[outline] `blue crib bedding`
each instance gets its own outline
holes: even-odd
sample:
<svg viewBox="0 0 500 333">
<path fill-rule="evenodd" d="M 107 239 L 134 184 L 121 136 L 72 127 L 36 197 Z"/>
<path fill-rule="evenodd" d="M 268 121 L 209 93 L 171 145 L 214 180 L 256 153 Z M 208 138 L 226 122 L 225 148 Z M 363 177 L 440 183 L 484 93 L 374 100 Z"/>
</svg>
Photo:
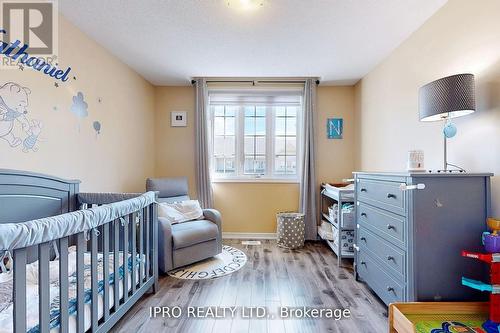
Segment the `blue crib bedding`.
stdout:
<svg viewBox="0 0 500 333">
<path fill-rule="evenodd" d="M 29 333 L 36 333 L 40 332 L 38 324 L 38 261 L 27 265 L 27 325 Z M 2 273 L 0 276 L 0 333 L 13 332 L 13 301 L 12 296 L 13 284 L 12 273 Z M 60 327 L 59 288 L 59 281 L 58 274 L 59 262 L 55 260 L 49 263 L 50 277 L 50 330 L 56 330 Z M 69 306 L 69 316 L 76 316 L 77 312 L 77 283 L 76 260 L 76 248 L 71 246 L 68 258 Z M 84 258 L 84 301 L 87 305 L 91 303 L 92 294 L 91 283 L 91 266 L 90 253 L 85 253 Z M 102 296 L 104 292 L 104 256 L 99 252 L 97 261 L 98 281 L 98 293 Z M 109 277 L 110 292 L 114 292 L 114 257 L 112 252 L 109 256 L 108 272 L 110 272 Z M 119 257 L 120 266 L 118 272 L 120 282 L 124 279 L 125 271 L 124 266 L 123 253 L 120 252 Z M 127 255 L 127 274 L 131 274 L 133 269 L 132 264 L 132 258 L 130 254 Z M 135 268 L 136 276 L 139 276 L 138 271 L 139 266 L 144 263 L 144 259 L 137 255 Z M 120 283 L 122 290 L 126 290 L 122 283 Z M 110 297 L 110 305 L 114 301 Z"/>
</svg>

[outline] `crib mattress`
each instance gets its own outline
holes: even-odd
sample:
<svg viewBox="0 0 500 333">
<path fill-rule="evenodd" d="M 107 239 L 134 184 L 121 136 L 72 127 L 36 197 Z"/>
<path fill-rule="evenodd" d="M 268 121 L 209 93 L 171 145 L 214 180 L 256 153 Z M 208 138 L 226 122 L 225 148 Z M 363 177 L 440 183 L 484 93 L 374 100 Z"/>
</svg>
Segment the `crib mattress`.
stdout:
<svg viewBox="0 0 500 333">
<path fill-rule="evenodd" d="M 26 270 L 26 276 L 27 284 L 26 289 L 27 301 L 27 326 L 28 332 L 33 333 L 39 332 L 38 323 L 38 261 L 27 265 Z M 8 333 L 13 332 L 13 324 L 12 273 L 2 273 L 0 276 L 0 333 Z M 59 286 L 58 280 L 59 268 L 59 263 L 57 259 L 49 263 L 50 280 L 51 328 L 51 332 L 55 333 L 59 331 Z M 76 325 L 76 314 L 70 305 L 76 303 L 76 247 L 69 247 L 68 265 L 70 310 L 69 325 L 69 332 L 77 332 Z M 91 289 L 91 271 L 90 266 L 91 260 L 90 253 L 85 253 L 84 258 L 84 277 L 85 293 L 90 295 Z M 114 257 L 112 252 L 109 256 L 109 264 L 108 268 L 111 274 L 109 290 L 109 307 L 112 308 L 114 304 L 114 297 L 115 287 L 113 283 L 113 277 Z M 123 278 L 125 271 L 123 268 L 123 252 L 119 254 L 120 269 L 120 274 L 118 286 L 120 298 L 122 298 L 124 293 L 124 284 Z M 91 325 L 91 305 L 88 299 L 84 306 L 85 330 L 89 329 Z M 99 284 L 102 284 L 103 278 L 103 258 L 102 254 L 98 254 L 98 268 Z M 132 290 L 131 277 L 131 255 L 127 254 L 129 269 L 125 270 L 128 277 L 127 291 Z M 104 299 L 101 291 L 98 296 L 98 317 L 100 320 L 103 316 L 103 310 Z M 139 265 L 143 265 L 143 259 L 138 257 L 136 261 L 135 276 L 139 277 Z"/>
</svg>

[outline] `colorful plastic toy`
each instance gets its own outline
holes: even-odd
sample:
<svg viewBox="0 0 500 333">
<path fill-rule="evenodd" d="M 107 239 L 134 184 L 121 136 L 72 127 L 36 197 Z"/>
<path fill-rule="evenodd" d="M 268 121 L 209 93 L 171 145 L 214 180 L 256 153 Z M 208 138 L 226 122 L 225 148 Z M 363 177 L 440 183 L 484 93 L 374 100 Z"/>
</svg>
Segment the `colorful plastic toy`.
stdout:
<svg viewBox="0 0 500 333">
<path fill-rule="evenodd" d="M 488 254 L 471 252 L 467 251 L 462 251 L 462 256 L 479 260 L 489 264 L 490 266 L 490 284 L 475 280 L 470 279 L 463 277 L 462 282 L 463 285 L 481 291 L 490 293 L 490 319 L 483 324 L 483 328 L 489 333 L 500 333 L 500 253 Z"/>
<path fill-rule="evenodd" d="M 488 228 L 491 230 L 493 235 L 498 235 L 500 232 L 500 219 L 490 218 L 488 218 L 487 221 Z"/>
</svg>

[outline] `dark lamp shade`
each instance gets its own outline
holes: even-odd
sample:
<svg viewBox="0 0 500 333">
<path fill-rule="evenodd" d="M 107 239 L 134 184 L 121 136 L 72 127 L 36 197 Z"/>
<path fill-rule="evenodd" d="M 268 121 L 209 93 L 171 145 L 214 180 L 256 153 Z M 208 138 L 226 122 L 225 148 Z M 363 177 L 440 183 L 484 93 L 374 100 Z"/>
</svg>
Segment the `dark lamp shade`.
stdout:
<svg viewBox="0 0 500 333">
<path fill-rule="evenodd" d="M 448 77 L 442 78 L 427 84 L 420 88 L 419 95 L 419 107 L 420 121 L 435 121 L 463 116 L 474 112 L 476 108 L 475 101 L 474 74 L 458 74 Z"/>
</svg>

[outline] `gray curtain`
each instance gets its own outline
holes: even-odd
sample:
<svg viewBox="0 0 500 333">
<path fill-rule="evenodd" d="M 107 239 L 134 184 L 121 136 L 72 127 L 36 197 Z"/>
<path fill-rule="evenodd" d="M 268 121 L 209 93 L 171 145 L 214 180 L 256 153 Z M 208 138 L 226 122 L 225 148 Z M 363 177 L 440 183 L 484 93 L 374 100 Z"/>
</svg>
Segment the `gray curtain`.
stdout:
<svg viewBox="0 0 500 333">
<path fill-rule="evenodd" d="M 303 143 L 302 147 L 303 151 L 302 171 L 300 186 L 300 212 L 305 214 L 305 236 L 307 240 L 317 240 L 317 192 L 315 162 L 315 123 L 314 119 L 316 111 L 316 79 L 307 79 L 305 83 L 304 100 L 303 133 Z"/>
<path fill-rule="evenodd" d="M 196 182 L 198 198 L 202 207 L 205 208 L 213 208 L 213 194 L 211 185 L 210 168 L 209 143 L 209 121 L 208 98 L 207 84 L 205 79 L 201 78 L 196 80 L 196 162 Z"/>
</svg>

